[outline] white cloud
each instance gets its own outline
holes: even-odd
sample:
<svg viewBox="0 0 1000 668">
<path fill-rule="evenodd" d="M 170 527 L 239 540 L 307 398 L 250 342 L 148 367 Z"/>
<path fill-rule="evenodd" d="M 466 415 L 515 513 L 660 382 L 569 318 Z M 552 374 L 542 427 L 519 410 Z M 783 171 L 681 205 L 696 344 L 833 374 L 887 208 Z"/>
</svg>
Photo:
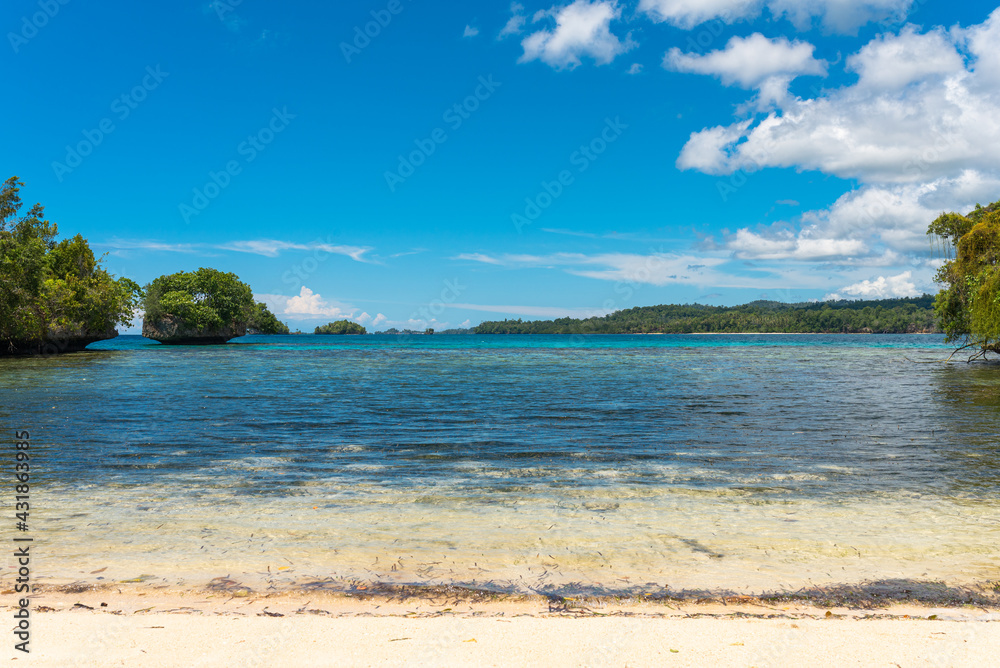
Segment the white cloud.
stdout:
<svg viewBox="0 0 1000 668">
<path fill-rule="evenodd" d="M 917 289 L 916 285 L 912 280 L 912 272 L 907 271 L 895 276 L 880 276 L 872 280 L 865 280 L 845 287 L 835 293 L 831 293 L 823 299 L 827 300 L 837 300 L 849 297 L 864 299 L 884 299 L 919 296 L 922 292 Z"/>
<path fill-rule="evenodd" d="M 421 248 L 417 248 L 412 250 L 395 253 L 389 256 L 391 258 L 395 258 L 418 254 L 425 252 L 429 249 Z"/>
<path fill-rule="evenodd" d="M 725 85 L 737 84 L 744 88 L 756 87 L 766 80 L 776 76 L 789 80 L 800 75 L 816 75 L 825 76 L 827 72 L 827 62 L 813 58 L 815 47 L 808 42 L 790 41 L 784 37 L 769 39 L 760 33 L 755 33 L 747 37 L 732 37 L 724 49 L 713 51 L 704 55 L 685 53 L 675 47 L 666 54 L 663 63 L 664 67 L 678 71 L 713 75 L 719 77 Z"/>
<path fill-rule="evenodd" d="M 366 312 L 364 312 L 355 318 L 355 321 L 362 325 L 375 327 L 380 325 L 388 320 L 384 314 L 380 313 L 373 317 Z"/>
<path fill-rule="evenodd" d="M 524 9 L 523 5 L 515 2 L 511 6 L 512 16 L 501 30 L 497 39 L 501 40 L 510 35 L 517 34 L 521 32 L 526 22 L 526 18 L 523 13 Z"/>
<path fill-rule="evenodd" d="M 955 178 L 937 180 L 929 183 L 882 186 L 864 186 L 843 195 L 827 209 L 809 211 L 801 217 L 799 229 L 780 224 L 761 230 L 740 229 L 719 245 L 709 242 L 708 246 L 716 250 L 729 250 L 736 259 L 781 263 L 772 266 L 774 271 L 785 276 L 789 284 L 804 285 L 825 273 L 822 288 L 834 281 L 859 281 L 827 297 L 836 298 L 840 295 L 864 296 L 862 290 L 867 280 L 877 286 L 883 285 L 868 274 L 857 275 L 872 267 L 893 268 L 897 271 L 909 271 L 915 285 L 910 294 L 934 292 L 933 275 L 941 263 L 940 248 L 926 233 L 929 223 L 943 211 L 968 211 L 976 204 L 993 201 L 1000 190 L 1000 177 L 968 171 Z M 795 271 L 791 262 L 809 270 L 806 274 Z M 886 286 L 900 286 L 900 282 L 893 283 L 889 274 Z"/>
<path fill-rule="evenodd" d="M 306 244 L 266 239 L 233 241 L 221 244 L 170 244 L 152 240 L 126 240 L 114 238 L 107 242 L 96 242 L 95 246 L 109 247 L 119 250 L 143 250 L 163 252 L 173 252 L 214 255 L 213 251 L 230 251 L 255 254 L 270 257 L 278 257 L 282 251 L 290 250 L 345 255 L 359 262 L 373 262 L 364 256 L 373 248 L 318 242 Z"/>
<path fill-rule="evenodd" d="M 860 27 L 870 22 L 883 21 L 901 21 L 907 14 L 916 0 L 768 0 L 768 6 L 775 18 L 786 17 L 800 30 L 808 30 L 812 25 L 814 18 L 818 18 L 827 30 L 844 34 L 853 34 Z"/>
<path fill-rule="evenodd" d="M 546 255 L 506 254 L 496 257 L 477 253 L 460 255 L 453 259 L 475 260 L 484 263 L 509 267 L 561 267 L 570 274 L 603 280 L 658 285 L 682 283 L 687 284 L 707 284 L 716 281 L 731 281 L 730 277 L 723 276 L 713 271 L 714 267 L 727 261 L 723 258 L 683 255 L 663 252 L 645 255 L 624 253 L 606 253 L 595 255 L 588 255 L 577 253 L 557 253 Z"/>
<path fill-rule="evenodd" d="M 639 63 L 633 63 L 627 72 L 627 74 L 633 75 L 638 74 L 642 71 L 643 65 Z"/>
<path fill-rule="evenodd" d="M 817 18 L 828 31 L 843 33 L 853 33 L 861 26 L 873 21 L 892 20 L 902 20 L 916 0 L 640 0 L 639 10 L 648 14 L 654 21 L 665 22 L 687 29 L 711 20 L 720 20 L 726 24 L 756 17 L 765 6 L 775 18 L 787 18 L 800 30 L 808 30 Z"/>
<path fill-rule="evenodd" d="M 794 242 L 785 244 L 792 249 L 771 250 L 779 259 L 773 262 L 758 253 L 752 266 L 748 261 L 734 262 L 732 248 L 718 247 L 699 254 L 682 254 L 667 252 L 652 252 L 648 254 L 624 253 L 606 253 L 591 255 L 576 253 L 555 253 L 544 255 L 505 254 L 480 255 L 480 261 L 514 270 L 537 269 L 559 270 L 572 275 L 612 282 L 619 285 L 644 285 L 661 286 L 686 285 L 717 288 L 784 290 L 793 285 L 796 290 L 826 290 L 831 286 L 830 272 L 818 273 L 807 262 L 826 258 L 833 252 L 848 252 L 853 249 L 849 246 L 828 248 L 819 241 L 803 243 L 797 251 Z M 867 258 L 857 260 L 837 258 L 836 282 L 843 283 L 868 277 L 858 273 L 871 266 L 890 266 L 886 263 Z M 529 314 L 520 307 L 512 307 L 510 313 Z M 561 317 L 551 312 L 547 317 Z M 928 265 L 927 274 L 933 273 Z"/>
<path fill-rule="evenodd" d="M 112 248 L 119 251 L 142 250 L 160 252 L 173 252 L 195 254 L 203 252 L 203 246 L 192 244 L 175 244 L 165 243 L 154 240 L 127 240 L 114 237 L 110 241 L 93 243 L 94 246 Z"/>
<path fill-rule="evenodd" d="M 481 253 L 464 253 L 453 257 L 450 259 L 461 260 L 465 260 L 498 265 L 504 264 L 501 260 L 492 257 Z"/>
<path fill-rule="evenodd" d="M 712 19 L 723 19 L 727 24 L 756 15 L 763 4 L 760 0 L 640 0 L 639 11 L 647 13 L 654 21 L 667 22 L 682 28 L 688 29 Z"/>
<path fill-rule="evenodd" d="M 953 65 L 954 46 L 942 39 L 943 32 L 922 38 L 907 27 L 900 36 L 878 36 L 850 62 L 864 73 L 861 81 L 811 99 L 787 98 L 779 109 L 753 125 L 743 120 L 726 127 L 707 128 L 693 135 L 678 157 L 680 169 L 698 169 L 711 173 L 728 173 L 740 169 L 750 171 L 766 167 L 787 167 L 816 170 L 844 178 L 855 178 L 867 183 L 919 183 L 954 176 L 966 169 L 995 173 L 1000 146 L 1000 93 L 973 69 L 945 75 L 943 69 Z M 918 65 L 900 66 L 885 75 L 869 71 L 879 58 L 894 51 L 911 51 L 918 42 L 923 48 L 936 48 L 924 54 L 925 68 L 921 75 Z M 888 89 L 864 84 L 874 76 L 896 82 L 909 81 L 912 85 Z M 986 28 L 980 25 L 964 34 L 978 34 Z M 991 25 L 1000 21 L 1000 9 L 989 20 Z M 994 56 L 983 54 L 977 62 Z"/>
<path fill-rule="evenodd" d="M 316 251 L 349 256 L 356 261 L 363 262 L 370 261 L 362 256 L 373 249 L 369 247 L 360 247 L 317 242 L 305 244 L 265 239 L 260 240 L 238 241 L 215 246 L 220 249 L 256 254 L 271 257 L 277 257 L 284 250 L 295 250 Z"/>
<path fill-rule="evenodd" d="M 340 320 L 344 319 L 353 320 L 362 324 L 370 321 L 374 324 L 381 318 L 382 323 L 386 318 L 381 313 L 373 319 L 368 313 L 363 313 L 355 318 L 356 308 L 333 300 L 324 299 L 322 295 L 303 285 L 298 295 L 292 296 L 269 294 L 258 294 L 254 296 L 257 301 L 263 301 L 277 317 L 295 320 L 311 320 L 319 319 Z"/>
<path fill-rule="evenodd" d="M 643 255 L 618 253 L 601 255 L 585 258 L 581 263 L 585 265 L 597 265 L 602 267 L 597 269 L 572 268 L 566 271 L 572 274 L 603 280 L 662 285 L 679 283 L 699 285 L 721 280 L 720 276 L 711 271 L 710 267 L 724 263 L 725 259 L 665 254 L 657 254 Z"/>
<path fill-rule="evenodd" d="M 480 32 L 478 28 L 473 27 L 469 25 L 466 25 L 463 32 L 463 37 L 469 38 L 477 36 Z"/>
<path fill-rule="evenodd" d="M 962 58 L 943 30 L 939 29 L 923 34 L 917 34 L 915 26 L 908 26 L 898 35 L 882 35 L 871 41 L 856 54 L 848 57 L 847 67 L 860 75 L 859 87 L 869 87 L 883 90 L 901 88 L 913 82 L 923 82 L 937 75 L 946 76 L 961 73 L 965 68 Z"/>
<path fill-rule="evenodd" d="M 428 328 L 439 329 L 446 329 L 450 323 L 446 321 L 440 321 L 433 317 L 429 319 L 417 318 L 410 318 L 404 321 L 389 321 L 385 323 L 391 326 L 402 327 L 406 329 L 420 330 Z"/>
<path fill-rule="evenodd" d="M 529 62 L 537 59 L 557 69 L 573 69 L 581 64 L 581 56 L 589 56 L 599 65 L 610 63 L 616 56 L 629 50 L 635 45 L 627 36 L 624 43 L 610 31 L 610 22 L 620 16 L 620 10 L 612 0 L 577 0 L 568 6 L 548 10 L 544 15 L 553 17 L 557 26 L 551 30 L 541 30 L 530 35 L 521 42 L 524 52 L 518 62 Z"/>
<path fill-rule="evenodd" d="M 286 301 L 283 313 L 291 316 L 314 317 L 321 316 L 339 318 L 348 318 L 353 317 L 353 311 L 346 312 L 340 304 L 332 304 L 323 299 L 320 294 L 303 285 L 298 296 L 291 297 Z"/>
<path fill-rule="evenodd" d="M 842 266 L 897 266 L 917 263 L 930 266 L 928 255 L 934 249 L 933 241 L 926 233 L 929 223 L 943 211 L 968 211 L 977 203 L 992 202 L 1000 190 L 1000 177 L 966 170 L 956 177 L 939 179 L 925 183 L 878 186 L 866 185 L 842 195 L 829 208 L 803 213 L 798 231 L 780 225 L 757 232 L 744 228 L 732 235 L 719 247 L 732 251 L 739 259 L 794 260 L 819 260 Z"/>
<path fill-rule="evenodd" d="M 1000 51 L 995 47 L 1000 41 L 1000 9 L 993 11 L 989 18 L 984 23 L 965 30 L 957 30 L 956 34 L 961 41 L 968 49 L 973 58 L 972 68 L 976 75 L 979 83 L 984 86 L 993 87 L 1000 85 Z"/>
<path fill-rule="evenodd" d="M 734 251 L 736 257 L 742 259 L 754 259 L 777 260 L 783 259 L 810 260 L 826 259 L 856 255 L 866 250 L 865 244 L 859 239 L 842 239 L 797 237 L 790 233 L 783 235 L 770 237 L 756 234 L 747 229 L 740 229 L 727 244 L 727 248 Z"/>
<path fill-rule="evenodd" d="M 732 171 L 730 164 L 733 151 L 732 147 L 750 124 L 749 120 L 726 127 L 719 126 L 693 133 L 682 149 L 676 164 L 682 170 L 693 169 L 710 174 L 720 174 Z"/>
<path fill-rule="evenodd" d="M 841 196 L 828 210 L 807 213 L 803 219 L 815 229 L 823 229 L 825 233 L 839 236 L 850 235 L 865 235 L 879 241 L 886 247 L 905 252 L 930 250 L 930 241 L 926 234 L 929 223 L 943 211 L 968 211 L 977 203 L 987 203 L 996 199 L 996 193 L 1000 191 L 1000 176 L 967 170 L 954 177 L 937 179 L 924 183 L 883 186 L 869 185 Z"/>
</svg>

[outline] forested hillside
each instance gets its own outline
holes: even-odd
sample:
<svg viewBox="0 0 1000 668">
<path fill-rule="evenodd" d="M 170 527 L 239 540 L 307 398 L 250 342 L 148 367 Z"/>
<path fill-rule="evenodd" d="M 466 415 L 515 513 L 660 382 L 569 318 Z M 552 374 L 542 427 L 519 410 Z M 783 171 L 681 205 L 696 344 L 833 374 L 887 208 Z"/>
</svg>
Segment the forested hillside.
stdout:
<svg viewBox="0 0 1000 668">
<path fill-rule="evenodd" d="M 696 304 L 638 307 L 615 312 L 607 316 L 581 320 L 568 318 L 546 321 L 524 321 L 520 320 L 486 321 L 474 329 L 476 334 L 561 334 L 582 333 L 605 334 L 661 333 L 911 333 L 936 331 L 932 296 L 872 301 L 845 301 L 789 304 L 770 301 L 757 301 L 736 307 L 719 307 Z"/>
</svg>

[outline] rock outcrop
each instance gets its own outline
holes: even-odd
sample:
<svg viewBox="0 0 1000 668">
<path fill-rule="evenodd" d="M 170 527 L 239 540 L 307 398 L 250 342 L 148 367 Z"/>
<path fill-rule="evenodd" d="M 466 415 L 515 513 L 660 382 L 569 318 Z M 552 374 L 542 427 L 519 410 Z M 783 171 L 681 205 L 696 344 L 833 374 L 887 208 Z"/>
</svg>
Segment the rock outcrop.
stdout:
<svg viewBox="0 0 1000 668">
<path fill-rule="evenodd" d="M 118 330 L 113 327 L 101 332 L 77 332 L 57 335 L 41 340 L 24 340 L 4 341 L 0 342 L 0 357 L 7 356 L 34 355 L 50 355 L 80 351 L 85 349 L 88 345 L 95 342 L 114 338 L 118 336 Z"/>
<path fill-rule="evenodd" d="M 153 322 L 143 319 L 142 336 L 170 345 L 204 345 L 223 344 L 233 338 L 245 335 L 247 330 L 246 323 L 234 323 L 223 327 L 200 330 L 195 326 L 186 325 L 177 318 L 169 315 Z"/>
</svg>

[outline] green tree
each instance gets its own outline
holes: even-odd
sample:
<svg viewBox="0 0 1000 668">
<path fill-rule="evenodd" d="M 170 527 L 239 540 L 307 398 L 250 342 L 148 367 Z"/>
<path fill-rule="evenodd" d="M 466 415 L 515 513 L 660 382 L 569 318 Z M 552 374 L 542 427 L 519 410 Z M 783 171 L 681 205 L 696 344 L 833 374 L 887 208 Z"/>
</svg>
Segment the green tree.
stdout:
<svg viewBox="0 0 1000 668">
<path fill-rule="evenodd" d="M 253 313 L 248 324 L 248 329 L 261 334 L 290 334 L 288 326 L 277 319 L 269 310 L 264 302 L 256 302 Z"/>
<path fill-rule="evenodd" d="M 182 332 L 177 338 L 189 338 L 188 334 L 216 338 L 242 335 L 257 311 L 251 288 L 231 272 L 223 272 L 210 268 L 200 268 L 193 272 L 179 272 L 159 277 L 146 286 L 144 305 L 145 314 L 144 334 L 160 340 L 169 340 L 173 335 L 159 335 L 159 332 L 172 331 Z"/>
<path fill-rule="evenodd" d="M 954 251 L 953 257 L 942 265 L 935 279 L 946 286 L 936 297 L 934 305 L 935 313 L 949 341 L 961 344 L 961 348 L 974 348 L 979 350 L 973 357 L 984 357 L 989 352 L 1000 353 L 1000 200 L 986 207 L 978 206 L 966 215 L 951 213 L 942 214 L 929 226 L 928 233 L 940 239 L 945 247 Z"/>
<path fill-rule="evenodd" d="M 56 242 L 57 226 L 44 218 L 44 208 L 37 203 L 23 215 L 19 215 L 22 205 L 19 193 L 24 184 L 15 176 L 6 180 L 0 188 L 0 342 L 0 354 L 39 352 L 60 352 L 80 349 L 94 341 L 114 337 L 119 323 L 130 327 L 134 312 L 141 298 L 141 290 L 135 282 L 125 278 L 116 278 L 104 269 L 82 236 Z"/>
<path fill-rule="evenodd" d="M 935 331 L 932 296 L 861 302 L 846 301 L 790 304 L 766 301 L 758 301 L 735 307 L 720 307 L 694 304 L 639 307 L 618 311 L 606 316 L 580 320 L 565 318 L 548 321 L 524 321 L 520 320 L 485 321 L 472 330 L 477 334 L 622 334 L 645 333 L 747 333 L 770 332 L 807 333 L 908 333 Z"/>
<path fill-rule="evenodd" d="M 347 320 L 340 320 L 323 326 L 319 326 L 315 328 L 314 334 L 332 334 L 336 335 L 355 334 L 367 334 L 366 329 L 358 323 Z"/>
</svg>

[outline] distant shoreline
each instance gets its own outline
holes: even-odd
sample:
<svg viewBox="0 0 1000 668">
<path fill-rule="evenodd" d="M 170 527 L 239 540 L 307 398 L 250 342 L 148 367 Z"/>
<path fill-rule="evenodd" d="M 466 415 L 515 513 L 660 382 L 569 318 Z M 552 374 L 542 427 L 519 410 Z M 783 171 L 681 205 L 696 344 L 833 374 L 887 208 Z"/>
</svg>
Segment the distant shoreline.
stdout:
<svg viewBox="0 0 1000 668">
<path fill-rule="evenodd" d="M 843 333 L 937 333 L 938 328 L 933 295 L 921 297 L 858 301 L 788 303 L 760 300 L 743 305 L 728 307 L 699 304 L 668 304 L 634 307 L 588 318 L 560 318 L 552 320 L 533 320 L 511 319 L 484 321 L 471 330 L 477 334 L 629 334 L 636 333 L 659 334 L 715 333 L 719 334 L 802 333 L 838 334 Z"/>
</svg>

